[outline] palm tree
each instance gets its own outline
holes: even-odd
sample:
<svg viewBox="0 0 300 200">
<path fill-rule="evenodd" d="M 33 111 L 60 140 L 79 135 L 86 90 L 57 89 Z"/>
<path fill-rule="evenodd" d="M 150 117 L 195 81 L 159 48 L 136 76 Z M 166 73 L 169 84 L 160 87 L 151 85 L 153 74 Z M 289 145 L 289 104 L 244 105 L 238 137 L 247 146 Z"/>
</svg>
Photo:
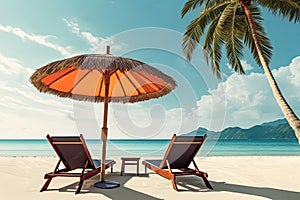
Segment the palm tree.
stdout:
<svg viewBox="0 0 300 200">
<path fill-rule="evenodd" d="M 285 116 L 293 130 L 300 144 L 300 121 L 284 98 L 273 76 L 269 67 L 269 63 L 272 55 L 272 47 L 261 23 L 263 19 L 258 6 L 262 6 L 266 8 L 274 14 L 287 18 L 295 23 L 300 21 L 300 0 L 190 0 L 184 4 L 182 11 L 182 17 L 196 8 L 203 6 L 203 10 L 187 27 L 183 39 L 183 49 L 188 60 L 190 60 L 194 50 L 200 41 L 200 38 L 206 33 L 203 49 L 206 59 L 211 61 L 212 72 L 219 78 L 221 78 L 220 63 L 222 55 L 222 48 L 224 45 L 230 65 L 234 71 L 244 74 L 244 70 L 240 60 L 243 56 L 242 51 L 245 45 L 250 49 L 256 62 L 263 68 L 275 98 Z"/>
</svg>

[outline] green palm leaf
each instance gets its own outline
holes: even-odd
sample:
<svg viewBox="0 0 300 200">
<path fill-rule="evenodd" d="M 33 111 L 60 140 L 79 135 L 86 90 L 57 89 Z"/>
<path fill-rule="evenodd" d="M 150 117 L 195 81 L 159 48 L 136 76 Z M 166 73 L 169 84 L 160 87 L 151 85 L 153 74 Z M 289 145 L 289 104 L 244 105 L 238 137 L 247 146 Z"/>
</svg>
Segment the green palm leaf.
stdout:
<svg viewBox="0 0 300 200">
<path fill-rule="evenodd" d="M 214 18 L 216 19 L 212 22 L 207 31 L 206 37 L 204 42 L 203 51 L 207 64 L 209 61 L 209 56 L 212 50 L 212 45 L 214 37 L 215 30 L 219 20 L 219 18 Z"/>
<path fill-rule="evenodd" d="M 300 20 L 300 1 L 298 0 L 255 0 L 256 2 L 270 10 L 274 15 L 279 15 L 285 17 L 289 19 L 289 21 L 299 22 Z"/>
<path fill-rule="evenodd" d="M 251 5 L 250 8 L 252 14 L 257 37 L 259 45 L 259 48 L 268 65 L 270 61 L 272 56 L 272 46 L 269 39 L 267 37 L 263 27 L 261 24 L 262 20 L 261 14 L 259 8 L 255 5 Z M 257 64 L 261 66 L 261 62 L 259 57 L 258 54 L 251 31 L 249 25 L 248 27 L 247 25 L 244 39 L 244 43 L 250 48 L 251 52 L 253 55 L 253 57 L 257 63 Z"/>
<path fill-rule="evenodd" d="M 199 6 L 201 6 L 205 0 L 188 0 L 190 1 L 186 2 L 183 8 L 181 13 L 181 17 L 183 17 L 189 12 L 192 10 L 193 10 Z"/>
<path fill-rule="evenodd" d="M 187 59 L 190 60 L 191 58 L 192 53 L 199 42 L 201 37 L 203 36 L 206 26 L 213 20 L 221 14 L 223 9 L 228 4 L 228 0 L 224 2 L 213 6 L 207 9 L 200 13 L 199 17 L 198 17 L 191 22 L 187 27 L 185 34 L 184 34 L 182 46 Z"/>
<path fill-rule="evenodd" d="M 236 26 L 240 22 L 236 22 L 237 18 L 237 11 L 239 4 L 235 3 L 231 3 L 233 4 L 228 5 L 224 11 L 226 17 L 224 20 L 224 31 L 226 34 L 226 47 L 227 55 L 229 62 L 229 63 L 234 71 L 238 71 L 240 73 L 244 73 L 244 71 L 240 61 L 240 59 L 243 55 L 242 51 L 243 47 L 242 43 L 238 37 Z"/>
</svg>

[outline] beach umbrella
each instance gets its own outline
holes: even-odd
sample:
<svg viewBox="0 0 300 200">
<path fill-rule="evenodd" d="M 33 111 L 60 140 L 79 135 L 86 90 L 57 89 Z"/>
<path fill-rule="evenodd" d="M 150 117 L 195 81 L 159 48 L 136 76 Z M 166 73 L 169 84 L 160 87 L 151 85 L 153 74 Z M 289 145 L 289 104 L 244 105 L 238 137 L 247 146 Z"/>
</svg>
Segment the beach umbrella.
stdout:
<svg viewBox="0 0 300 200">
<path fill-rule="evenodd" d="M 151 66 L 139 61 L 133 59 L 111 55 L 109 45 L 106 49 L 106 54 L 90 54 L 80 55 L 65 59 L 52 62 L 36 70 L 30 78 L 31 83 L 41 92 L 51 93 L 60 97 L 65 97 L 77 100 L 96 102 L 104 102 L 103 123 L 101 136 L 102 142 L 102 160 L 101 177 L 100 181 L 95 184 L 96 187 L 103 188 L 108 188 L 119 187 L 118 183 L 111 182 L 104 179 L 105 173 L 104 161 L 106 160 L 106 147 L 108 128 L 107 129 L 108 107 L 108 102 L 132 103 L 160 97 L 167 94 L 176 87 L 176 82 L 169 76 Z"/>
</svg>

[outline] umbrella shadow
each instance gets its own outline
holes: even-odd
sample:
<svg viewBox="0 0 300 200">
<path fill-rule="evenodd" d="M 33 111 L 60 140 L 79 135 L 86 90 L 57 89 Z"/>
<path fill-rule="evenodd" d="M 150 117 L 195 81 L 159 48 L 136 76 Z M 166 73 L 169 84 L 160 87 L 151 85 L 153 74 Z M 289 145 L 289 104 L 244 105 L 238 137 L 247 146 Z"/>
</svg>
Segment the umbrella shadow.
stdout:
<svg viewBox="0 0 300 200">
<path fill-rule="evenodd" d="M 180 189 L 180 191 L 185 191 L 202 192 L 206 191 L 219 192 L 228 192 L 237 193 L 255 196 L 268 198 L 269 199 L 276 200 L 280 200 L 284 199 L 287 200 L 291 200 L 300 199 L 300 192 L 293 191 L 281 189 L 266 187 L 259 187 L 242 185 L 223 182 L 218 182 L 210 181 L 214 189 L 213 191 L 208 189 L 207 190 L 203 189 L 206 188 L 204 183 L 201 178 L 197 177 L 180 177 L 181 179 L 177 178 L 177 185 L 182 186 L 180 187 L 185 189 Z"/>
<path fill-rule="evenodd" d="M 79 194 L 77 195 L 82 195 L 90 193 L 100 194 L 105 196 L 111 199 L 135 199 L 156 200 L 160 200 L 160 199 L 144 193 L 128 188 L 124 186 L 131 178 L 136 177 L 135 174 L 127 174 L 121 177 L 119 173 L 112 173 L 107 176 L 106 179 L 110 181 L 119 182 L 121 186 L 117 188 L 111 189 L 102 189 L 94 187 L 94 183 L 95 183 L 99 181 L 99 176 L 95 176 L 85 181 L 84 182 L 83 186 Z M 58 189 L 59 192 L 69 192 L 74 193 L 78 184 L 78 182 L 76 182 Z M 140 177 L 148 177 L 148 175 L 146 175 L 140 174 Z"/>
</svg>

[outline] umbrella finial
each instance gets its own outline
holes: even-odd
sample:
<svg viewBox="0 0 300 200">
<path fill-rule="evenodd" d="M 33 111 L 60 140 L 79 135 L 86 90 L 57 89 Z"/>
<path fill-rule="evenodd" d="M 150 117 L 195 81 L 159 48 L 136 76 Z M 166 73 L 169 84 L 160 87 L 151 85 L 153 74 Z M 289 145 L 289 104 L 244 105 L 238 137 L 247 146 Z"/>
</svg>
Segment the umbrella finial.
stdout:
<svg viewBox="0 0 300 200">
<path fill-rule="evenodd" d="M 106 54 L 110 54 L 110 46 L 108 46 L 110 45 L 106 46 Z"/>
</svg>

